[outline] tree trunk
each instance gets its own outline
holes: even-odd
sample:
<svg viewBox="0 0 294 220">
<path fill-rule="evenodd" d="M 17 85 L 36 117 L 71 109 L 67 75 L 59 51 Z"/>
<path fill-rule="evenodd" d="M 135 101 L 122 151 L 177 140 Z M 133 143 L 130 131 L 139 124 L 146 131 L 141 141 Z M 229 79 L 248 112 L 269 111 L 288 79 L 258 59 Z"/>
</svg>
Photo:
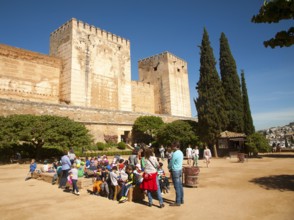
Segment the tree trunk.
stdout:
<svg viewBox="0 0 294 220">
<path fill-rule="evenodd" d="M 35 153 L 36 157 L 36 161 L 37 161 L 41 159 L 41 150 L 43 146 L 43 144 L 39 144 L 35 145 L 36 147 L 36 155 Z"/>
<path fill-rule="evenodd" d="M 214 144 L 213 147 L 214 154 L 217 159 L 218 157 L 218 156 L 216 144 Z"/>
</svg>

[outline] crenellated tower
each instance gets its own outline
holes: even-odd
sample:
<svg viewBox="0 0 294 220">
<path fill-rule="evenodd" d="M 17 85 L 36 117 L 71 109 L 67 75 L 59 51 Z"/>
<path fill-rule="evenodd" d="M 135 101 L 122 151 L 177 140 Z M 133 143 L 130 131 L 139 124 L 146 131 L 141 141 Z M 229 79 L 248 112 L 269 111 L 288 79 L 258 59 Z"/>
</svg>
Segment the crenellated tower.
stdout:
<svg viewBox="0 0 294 220">
<path fill-rule="evenodd" d="M 132 111 L 131 86 L 130 41 L 105 31 L 73 18 L 56 30 L 50 36 L 50 55 L 63 59 L 63 66 L 62 73 L 60 77 L 60 100 L 73 105 L 125 111 Z"/>
<path fill-rule="evenodd" d="M 154 87 L 154 103 L 155 113 L 160 114 L 166 114 L 170 115 L 179 116 L 191 117 L 191 113 L 190 96 L 188 79 L 187 64 L 185 61 L 168 52 L 163 52 L 163 53 L 146 58 L 138 61 L 139 73 L 139 81 L 152 84 Z"/>
</svg>

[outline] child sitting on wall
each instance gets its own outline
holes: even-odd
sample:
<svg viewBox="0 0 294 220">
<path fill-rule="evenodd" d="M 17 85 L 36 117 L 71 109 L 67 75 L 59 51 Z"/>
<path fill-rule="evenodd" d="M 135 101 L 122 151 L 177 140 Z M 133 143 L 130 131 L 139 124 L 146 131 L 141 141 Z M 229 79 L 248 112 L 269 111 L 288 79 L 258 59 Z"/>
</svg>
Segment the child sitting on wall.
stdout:
<svg viewBox="0 0 294 220">
<path fill-rule="evenodd" d="M 118 201 L 121 203 L 125 202 L 126 200 L 127 202 L 127 196 L 130 188 L 134 186 L 132 185 L 135 185 L 135 174 L 133 173 L 134 169 L 132 165 L 128 165 L 126 169 L 126 171 L 128 175 L 127 179 L 126 181 L 122 183 L 121 195 L 121 199 Z"/>
<path fill-rule="evenodd" d="M 101 175 L 102 171 L 101 173 L 101 168 L 99 165 L 98 167 L 95 180 L 93 184 L 92 191 L 88 190 L 89 193 L 91 194 L 98 195 L 99 197 L 101 190 L 101 186 L 102 182 Z"/>
<path fill-rule="evenodd" d="M 52 179 L 52 185 L 54 185 L 57 181 L 59 184 L 59 180 L 61 176 L 62 171 L 62 167 L 60 161 L 56 161 L 58 162 L 54 164 L 56 164 L 55 172 Z"/>
</svg>

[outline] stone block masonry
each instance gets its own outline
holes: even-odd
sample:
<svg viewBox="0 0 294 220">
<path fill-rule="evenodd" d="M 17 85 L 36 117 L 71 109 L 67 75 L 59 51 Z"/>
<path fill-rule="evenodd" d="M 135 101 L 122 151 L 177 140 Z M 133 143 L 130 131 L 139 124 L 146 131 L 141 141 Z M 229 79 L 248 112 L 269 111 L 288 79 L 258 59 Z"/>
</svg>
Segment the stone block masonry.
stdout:
<svg viewBox="0 0 294 220">
<path fill-rule="evenodd" d="M 109 32 L 72 18 L 50 34 L 50 47 L 49 56 L 22 49 L 0 44 L 0 115 L 5 116 L 13 114 L 54 115 L 68 117 L 76 121 L 84 123 L 93 135 L 96 141 L 104 141 L 104 135 L 117 135 L 119 139 L 129 139 L 134 121 L 140 116 L 152 115 L 161 117 L 166 122 L 182 119 L 187 120 L 198 120 L 191 117 L 191 111 L 187 65 L 185 61 L 168 52 L 162 53 L 139 61 L 139 81 L 131 81 L 131 70 L 130 41 Z"/>
<path fill-rule="evenodd" d="M 37 101 L 45 101 L 49 103 L 59 103 L 59 80 L 62 63 L 61 60 L 54 57 L 33 52 L 0 44 L 0 90 L 2 98 L 9 98 L 18 100 Z"/>
</svg>

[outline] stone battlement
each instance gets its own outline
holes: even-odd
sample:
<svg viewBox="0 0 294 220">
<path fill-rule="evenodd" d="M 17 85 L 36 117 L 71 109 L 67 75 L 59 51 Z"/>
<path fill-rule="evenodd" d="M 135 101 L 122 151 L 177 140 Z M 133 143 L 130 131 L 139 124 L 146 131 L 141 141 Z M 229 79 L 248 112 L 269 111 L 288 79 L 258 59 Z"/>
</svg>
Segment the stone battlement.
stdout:
<svg viewBox="0 0 294 220">
<path fill-rule="evenodd" d="M 154 86 L 149 83 L 142 82 L 138 81 L 132 81 L 132 83 L 131 81 L 132 85 L 137 86 L 141 87 L 140 86 L 144 87 L 151 88 Z"/>
<path fill-rule="evenodd" d="M 165 57 L 175 59 L 177 61 L 179 61 L 186 65 L 187 64 L 185 60 L 182 59 L 167 51 L 166 51 L 164 52 L 163 52 L 159 54 L 155 55 L 139 60 L 138 63 L 142 63 L 149 62 L 153 60 L 158 60 L 156 59 L 161 58 Z"/>
<path fill-rule="evenodd" d="M 128 46 L 130 45 L 130 41 L 126 39 L 109 32 L 101 29 L 89 24 L 79 20 L 72 18 L 72 19 L 68 21 L 60 27 L 51 33 L 50 36 L 54 38 L 59 32 L 63 32 L 72 27 L 75 27 L 83 29 L 97 36 L 98 37 L 117 43 L 119 43 L 124 44 Z"/>
</svg>

